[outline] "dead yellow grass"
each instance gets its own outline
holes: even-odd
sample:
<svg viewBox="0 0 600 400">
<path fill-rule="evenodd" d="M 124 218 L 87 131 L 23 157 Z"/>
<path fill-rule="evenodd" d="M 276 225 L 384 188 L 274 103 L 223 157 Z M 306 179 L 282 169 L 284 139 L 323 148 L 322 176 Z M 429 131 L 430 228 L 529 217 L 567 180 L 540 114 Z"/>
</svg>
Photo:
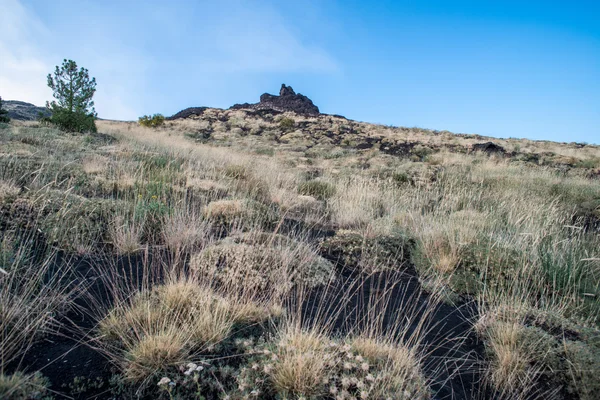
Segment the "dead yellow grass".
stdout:
<svg viewBox="0 0 600 400">
<path fill-rule="evenodd" d="M 182 186 L 202 192 L 204 208 L 191 212 L 182 206 L 166 217 L 161 237 L 170 249 L 206 249 L 211 236 L 204 220 L 215 223 L 222 219 L 246 220 L 255 212 L 248 208 L 253 203 L 277 211 L 277 218 L 294 217 L 306 222 L 322 222 L 336 229 L 352 229 L 367 237 L 407 233 L 415 242 L 414 255 L 421 255 L 419 272 L 442 288 L 463 268 L 467 249 L 476 248 L 469 267 L 478 270 L 472 279 L 485 280 L 496 266 L 509 287 L 511 278 L 519 288 L 514 294 L 525 303 L 530 300 L 542 302 L 558 314 L 581 307 L 575 284 L 559 293 L 551 291 L 541 258 L 542 244 L 549 241 L 556 244 L 553 257 L 560 252 L 558 244 L 572 239 L 573 210 L 561 195 L 578 198 L 579 194 L 598 191 L 597 181 L 573 175 L 565 178 L 552 169 L 512 162 L 503 158 L 474 153 L 466 154 L 442 152 L 424 158 L 425 162 L 402 161 L 375 151 L 357 151 L 324 145 L 321 156 L 309 158 L 305 146 L 291 141 L 270 157 L 250 155 L 243 147 L 247 144 L 263 143 L 260 136 L 242 136 L 241 128 L 262 129 L 261 124 L 236 110 L 229 125 L 216 124 L 214 146 L 193 142 L 183 135 L 202 126 L 206 121 L 187 120 L 170 122 L 161 130 L 141 128 L 134 124 L 99 121 L 100 129 L 120 137 L 123 147 L 153 151 L 183 161 Z M 324 371 L 322 337 L 309 332 L 284 331 L 280 343 L 294 343 L 281 349 L 281 368 L 273 373 L 273 379 L 280 391 L 315 396 L 319 394 L 317 374 Z M 534 373 L 529 366 L 534 361 L 519 342 L 522 320 L 500 320 L 478 327 L 489 340 L 491 380 L 497 388 L 530 384 Z M 260 283 L 267 278 L 255 271 L 279 264 L 293 265 L 298 254 L 291 251 L 273 258 L 273 246 L 241 241 L 210 246 L 219 262 L 202 263 L 196 254 L 192 259 L 192 266 L 222 266 L 225 253 L 236 266 L 229 271 L 231 287 L 243 286 L 254 279 Z M 382 388 L 381 397 L 409 382 L 421 382 L 412 391 L 427 398 L 426 381 L 420 376 L 419 356 L 411 348 L 380 338 L 367 336 L 355 340 L 356 350 L 367 358 L 383 360 L 390 379 Z M 420 142 L 423 147 L 452 143 L 467 149 L 482 138 L 454 136 L 447 132 L 435 134 L 418 129 L 398 129 L 362 124 L 357 126 L 368 135 Z M 522 152 L 552 151 L 566 158 L 592 159 L 600 154 L 599 148 L 507 139 L 493 141 L 510 150 L 519 145 Z M 211 337 L 227 337 L 227 326 L 235 312 L 212 304 L 213 310 L 197 322 L 203 326 L 213 325 L 212 333 L 199 339 L 187 332 L 189 339 L 215 344 Z M 298 186 L 315 177 L 336 187 L 333 195 L 322 201 L 299 195 Z M 511 299 L 505 286 L 494 290 L 487 287 L 479 295 L 481 304 L 493 303 L 499 295 L 506 304 Z M 287 291 L 293 274 L 290 268 L 279 268 L 269 277 Z M 162 319 L 142 308 L 130 307 L 131 320 L 142 319 L 151 325 Z M 332 116 L 331 130 L 339 133 L 347 122 Z M 261 310 L 248 303 L 243 315 L 263 314 Z M 502 255 L 516 253 L 520 258 L 493 258 L 496 248 Z M 296 123 L 316 119 L 297 116 Z M 228 316 L 222 320 L 217 308 Z M 129 242 L 125 234 L 120 242 Z M 216 116 L 221 111 L 208 110 Z"/>
<path fill-rule="evenodd" d="M 99 325 L 100 343 L 104 345 L 109 356 L 122 367 L 129 380 L 141 382 L 168 368 L 180 365 L 198 353 L 210 351 L 229 336 L 236 323 L 253 324 L 267 319 L 272 315 L 269 302 L 260 303 L 234 293 L 229 294 L 211 288 L 200 281 L 180 278 L 138 293 L 134 297 L 111 310 Z M 279 312 L 276 306 L 273 312 Z"/>
<path fill-rule="evenodd" d="M 323 379 L 327 370 L 333 366 L 329 365 L 330 358 L 325 350 L 329 339 L 317 331 L 307 331 L 294 327 L 290 327 L 281 333 L 277 346 L 277 358 L 271 377 L 274 385 L 280 393 L 287 393 L 304 396 L 309 398 L 323 394 Z"/>
<path fill-rule="evenodd" d="M 119 254 L 130 254 L 134 253 L 142 248 L 141 238 L 143 230 L 142 222 L 133 220 L 134 218 L 122 216 L 117 216 L 113 222 L 109 231 L 113 247 L 116 249 Z"/>
<path fill-rule="evenodd" d="M 88 174 L 98 174 L 102 173 L 107 170 L 108 166 L 109 158 L 99 155 L 94 155 L 86 157 L 82 161 L 82 166 L 84 171 Z"/>
</svg>

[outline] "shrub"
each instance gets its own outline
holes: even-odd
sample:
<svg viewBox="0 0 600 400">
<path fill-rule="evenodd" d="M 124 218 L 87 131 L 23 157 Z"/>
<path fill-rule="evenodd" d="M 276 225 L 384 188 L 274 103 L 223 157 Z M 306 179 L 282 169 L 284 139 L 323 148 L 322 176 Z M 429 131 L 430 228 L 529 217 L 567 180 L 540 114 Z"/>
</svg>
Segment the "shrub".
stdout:
<svg viewBox="0 0 600 400">
<path fill-rule="evenodd" d="M 299 243 L 292 244 L 290 239 L 289 247 L 283 246 L 275 241 L 264 244 L 250 244 L 244 243 L 242 238 L 242 242 L 237 243 L 226 240 L 208 247 L 190 259 L 190 268 L 204 276 L 210 277 L 233 287 L 238 287 L 258 292 L 275 291 L 279 293 L 287 293 L 295 283 L 311 286 L 328 283 L 334 268 L 330 263 L 319 256 L 306 245 Z"/>
<path fill-rule="evenodd" d="M 564 349 L 567 361 L 568 374 L 567 377 L 567 390 L 569 394 L 577 394 L 581 400 L 591 400 L 600 398 L 600 381 L 597 374 L 600 369 L 600 349 L 587 345 L 583 342 L 566 340 L 564 343 Z"/>
<path fill-rule="evenodd" d="M 409 177 L 408 173 L 404 171 L 394 171 L 391 176 L 392 181 L 396 184 L 400 186 L 401 186 L 408 183 L 412 183 L 412 181 L 411 177 Z"/>
<path fill-rule="evenodd" d="M 46 396 L 48 393 L 49 381 L 38 372 L 31 374 L 24 374 L 20 372 L 16 372 L 10 375 L 0 374 L 0 398 L 5 399 L 20 400 L 43 399 L 50 399 Z"/>
<path fill-rule="evenodd" d="M 538 388 L 540 381 L 550 391 L 559 391 L 562 387 L 567 398 L 572 396 L 582 399 L 596 399 L 600 394 L 600 386 L 592 375 L 600 369 L 600 348 L 585 341 L 592 342 L 598 338 L 597 330 L 582 326 L 559 315 L 538 309 L 510 304 L 499 306 L 483 315 L 475 325 L 475 330 L 483 337 L 487 353 L 490 357 L 489 376 L 493 385 L 499 392 L 509 396 L 516 394 L 531 393 Z"/>
<path fill-rule="evenodd" d="M 51 116 L 48 121 L 53 124 L 54 124 L 62 130 L 69 132 L 76 132 L 80 133 L 89 132 L 97 132 L 95 121 L 96 118 L 94 114 L 88 114 L 73 112 L 62 109 L 54 109 Z"/>
<path fill-rule="evenodd" d="M 73 195 L 66 195 L 60 192 L 49 192 L 39 198 L 45 203 L 40 211 L 40 223 L 41 229 L 47 236 L 49 242 L 55 244 L 60 248 L 71 252 L 84 253 L 89 252 L 96 247 L 98 243 L 105 243 L 109 240 L 110 228 L 110 222 L 118 206 L 122 206 L 121 202 L 116 202 L 112 200 L 95 198 L 91 199 Z"/>
<path fill-rule="evenodd" d="M 324 200 L 329 198 L 335 194 L 336 188 L 333 184 L 319 180 L 312 180 L 301 183 L 298 187 L 298 194 L 312 196 L 320 200 Z"/>
<path fill-rule="evenodd" d="M 148 115 L 145 115 L 139 118 L 138 121 L 139 125 L 147 127 L 155 128 L 163 125 L 165 121 L 165 117 L 163 115 L 156 113 L 158 114 L 153 114 L 152 116 Z"/>
<path fill-rule="evenodd" d="M 295 126 L 295 120 L 291 118 L 287 117 L 285 117 L 281 119 L 279 123 L 279 126 L 282 130 L 287 131 L 292 130 Z"/>
<path fill-rule="evenodd" d="M 333 236 L 322 241 L 321 246 L 321 252 L 330 259 L 335 260 L 346 268 L 353 269 L 357 269 L 368 272 L 376 271 L 382 268 L 400 268 L 410 254 L 412 246 L 412 241 L 403 235 L 393 236 L 384 236 L 366 237 L 356 231 L 340 230 Z"/>
</svg>

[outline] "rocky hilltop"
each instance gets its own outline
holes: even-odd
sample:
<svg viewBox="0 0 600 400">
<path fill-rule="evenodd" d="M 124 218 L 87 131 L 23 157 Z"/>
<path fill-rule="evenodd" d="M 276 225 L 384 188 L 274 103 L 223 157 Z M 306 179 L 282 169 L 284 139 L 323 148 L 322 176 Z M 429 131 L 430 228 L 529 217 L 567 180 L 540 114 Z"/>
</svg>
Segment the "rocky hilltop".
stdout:
<svg viewBox="0 0 600 400">
<path fill-rule="evenodd" d="M 279 95 L 274 95 L 267 93 L 261 94 L 259 103 L 250 104 L 250 103 L 236 104 L 229 109 L 272 110 L 282 112 L 294 112 L 297 114 L 303 115 L 316 116 L 320 114 L 319 108 L 307 97 L 299 93 L 295 93 L 292 87 L 282 84 Z"/>
<path fill-rule="evenodd" d="M 38 119 L 40 113 L 45 116 L 50 115 L 50 111 L 44 107 L 38 107 L 33 104 L 21 101 L 11 100 L 7 100 L 2 102 L 3 107 L 8 111 L 8 115 L 11 119 L 18 120 L 29 121 L 33 121 Z"/>
</svg>

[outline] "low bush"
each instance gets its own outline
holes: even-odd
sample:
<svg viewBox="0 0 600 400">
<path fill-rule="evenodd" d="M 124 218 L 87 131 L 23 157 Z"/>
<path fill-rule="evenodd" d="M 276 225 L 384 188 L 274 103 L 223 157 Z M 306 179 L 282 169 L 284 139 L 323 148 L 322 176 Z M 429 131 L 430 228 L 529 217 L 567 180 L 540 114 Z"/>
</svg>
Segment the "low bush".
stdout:
<svg viewBox="0 0 600 400">
<path fill-rule="evenodd" d="M 31 374 L 24 374 L 20 372 L 15 373 L 10 375 L 6 375 L 0 372 L 0 398 L 5 399 L 19 400 L 50 399 L 49 384 L 48 380 L 38 372 Z"/>
<path fill-rule="evenodd" d="M 289 292 L 294 284 L 303 284 L 309 286 L 321 285 L 327 283 L 333 274 L 333 266 L 306 245 L 289 240 L 288 245 L 284 246 L 275 237 L 273 242 L 248 244 L 253 242 L 248 239 L 241 239 L 239 243 L 226 240 L 206 248 L 196 255 L 192 256 L 189 264 L 192 269 L 203 276 L 211 278 L 228 285 L 242 287 L 248 290 L 262 293 L 270 291 L 283 294 Z"/>
<path fill-rule="evenodd" d="M 10 118 L 8 115 L 8 111 L 6 111 L 3 107 L 2 103 L 2 99 L 0 96 L 0 123 L 6 123 L 6 124 L 10 122 Z"/>
<path fill-rule="evenodd" d="M 146 127 L 155 128 L 163 125 L 165 121 L 165 117 L 163 115 L 156 113 L 158 114 L 149 115 L 145 115 L 139 118 L 138 121 L 139 125 Z"/>
<path fill-rule="evenodd" d="M 566 364 L 567 370 L 565 372 L 567 383 L 567 392 L 571 395 L 578 395 L 581 400 L 592 400 L 600 398 L 600 381 L 598 378 L 598 371 L 600 371 L 600 348 L 587 345 L 587 344 L 580 341 L 572 341 L 568 340 L 564 342 L 564 350 L 566 358 Z"/>
<path fill-rule="evenodd" d="M 279 123 L 279 127 L 285 131 L 288 131 L 294 129 L 295 125 L 296 124 L 294 119 L 287 117 L 285 117 L 281 119 Z"/>
<path fill-rule="evenodd" d="M 268 227 L 274 224 L 277 217 L 275 212 L 267 206 L 259 202 L 247 199 L 223 199 L 210 202 L 203 210 L 203 215 L 214 225 L 215 229 L 227 231 L 238 228 L 244 228 L 246 229 L 258 226 Z"/>
<path fill-rule="evenodd" d="M 107 243 L 109 239 L 111 221 L 116 211 L 123 203 L 105 199 L 88 199 L 83 197 L 56 192 L 49 192 L 38 199 L 38 204 L 43 202 L 38 215 L 41 229 L 47 236 L 48 241 L 69 252 L 84 253 L 94 252 L 99 243 Z"/>
<path fill-rule="evenodd" d="M 330 260 L 334 260 L 346 268 L 353 269 L 358 269 L 368 273 L 388 268 L 393 269 L 398 269 L 402 268 L 410 256 L 413 244 L 412 240 L 403 235 L 399 234 L 396 236 L 387 236 L 383 235 L 371 237 L 367 237 L 357 232 L 348 230 L 339 230 L 334 236 L 324 239 L 321 243 L 321 253 Z"/>
<path fill-rule="evenodd" d="M 600 396 L 600 386 L 591 374 L 600 369 L 600 347 L 593 343 L 598 336 L 598 332 L 592 328 L 587 328 L 561 317 L 552 315 L 529 307 L 504 306 L 485 313 L 475 325 L 475 329 L 483 338 L 490 361 L 488 373 L 491 383 L 499 393 L 509 397 L 519 394 L 533 394 L 542 381 L 548 392 L 563 392 L 564 396 L 591 400 Z"/>
<path fill-rule="evenodd" d="M 95 114 L 87 114 L 60 109 L 55 109 L 50 117 L 45 117 L 42 121 L 54 125 L 63 131 L 81 133 L 91 132 L 94 133 L 98 131 L 95 123 L 96 119 Z"/>
</svg>

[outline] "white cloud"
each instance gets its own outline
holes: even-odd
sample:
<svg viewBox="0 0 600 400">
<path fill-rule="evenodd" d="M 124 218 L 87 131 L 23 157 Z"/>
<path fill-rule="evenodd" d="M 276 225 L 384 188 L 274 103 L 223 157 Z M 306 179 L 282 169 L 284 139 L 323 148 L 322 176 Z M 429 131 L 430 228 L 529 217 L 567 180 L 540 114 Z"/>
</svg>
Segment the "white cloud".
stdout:
<svg viewBox="0 0 600 400">
<path fill-rule="evenodd" d="M 214 100 L 232 81 L 245 82 L 255 73 L 290 73 L 305 72 L 328 73 L 337 71 L 338 64 L 324 49 L 312 41 L 313 37 L 303 38 L 277 10 L 262 3 L 233 0 L 213 3 L 210 7 L 196 5 L 202 10 L 194 13 L 182 7 L 164 6 L 132 11 L 131 7 L 94 3 L 83 6 L 77 2 L 61 4 L 71 15 L 60 24 L 52 25 L 54 20 L 48 18 L 47 27 L 24 0 L 0 0 L 0 96 L 6 99 L 24 100 L 41 106 L 53 96 L 46 83 L 46 76 L 63 57 L 72 57 L 88 69 L 98 82 L 95 103 L 100 118 L 133 119 L 142 114 L 159 110 L 179 97 L 190 96 L 211 82 L 212 92 L 203 94 L 207 102 Z M 85 28 L 81 35 L 72 36 L 73 29 L 79 28 L 79 21 L 93 18 L 94 23 Z"/>
<path fill-rule="evenodd" d="M 338 71 L 338 66 L 334 59 L 322 48 L 305 43 L 292 30 L 291 25 L 287 24 L 279 13 L 272 9 L 257 4 L 253 6 L 233 8 L 238 12 L 229 15 L 218 23 L 211 32 L 211 40 L 214 48 L 213 59 L 208 63 L 208 67 L 227 72 L 315 72 L 326 73 Z"/>
<path fill-rule="evenodd" d="M 49 63 L 45 61 L 38 48 L 31 43 L 37 37 L 43 36 L 47 33 L 42 24 L 24 7 L 16 0 L 0 0 L 0 24 L 2 31 L 0 38 L 0 52 L 2 59 L 0 63 L 0 95 L 5 99 L 14 99 L 26 101 L 39 105 L 44 105 L 46 100 L 51 99 L 51 92 L 46 84 L 46 76 L 51 67 Z"/>
<path fill-rule="evenodd" d="M 96 109 L 100 118 L 114 119 L 119 120 L 133 120 L 142 114 L 139 107 L 133 106 L 126 100 L 129 97 L 126 89 L 114 84 L 109 84 L 107 85 L 99 85 L 96 93 L 94 99 L 96 105 Z"/>
<path fill-rule="evenodd" d="M 28 9 L 18 0 L 0 0 L 0 24 L 2 31 L 0 38 L 0 96 L 6 100 L 20 100 L 43 106 L 48 100 L 52 100 L 52 92 L 47 85 L 47 76 L 62 59 L 61 55 L 53 54 L 46 44 L 47 38 L 50 45 L 57 41 L 58 35 L 46 28 L 36 15 Z M 133 104 L 139 104 L 125 83 L 139 82 L 144 60 L 135 57 L 129 52 L 120 48 L 119 44 L 110 42 L 96 43 L 88 49 L 72 48 L 68 42 L 61 41 L 64 46 L 62 50 L 70 54 L 74 52 L 85 59 L 92 76 L 96 76 L 99 81 L 95 98 L 96 107 L 100 117 L 119 119 L 133 119 L 140 111 Z M 110 48 L 110 57 L 106 54 Z"/>
</svg>

